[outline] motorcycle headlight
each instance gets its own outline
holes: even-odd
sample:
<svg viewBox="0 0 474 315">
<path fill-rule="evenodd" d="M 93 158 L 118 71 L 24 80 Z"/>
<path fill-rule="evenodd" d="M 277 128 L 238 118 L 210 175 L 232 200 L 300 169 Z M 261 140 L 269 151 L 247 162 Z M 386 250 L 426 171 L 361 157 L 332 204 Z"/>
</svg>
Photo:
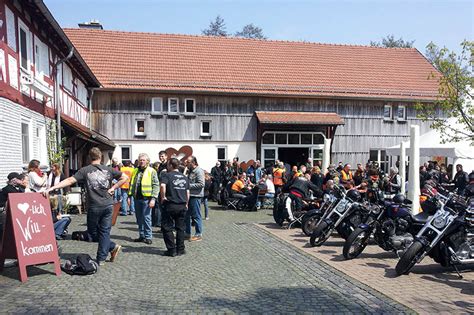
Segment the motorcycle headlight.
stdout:
<svg viewBox="0 0 474 315">
<path fill-rule="evenodd" d="M 432 223 L 434 227 L 441 230 L 442 229 L 446 226 L 447 221 L 445 217 L 442 216 L 438 216 L 440 217 L 435 218 Z"/>
<path fill-rule="evenodd" d="M 328 202 L 330 199 L 330 195 L 328 194 L 324 194 L 323 199 L 324 202 Z"/>
<path fill-rule="evenodd" d="M 370 207 L 372 208 L 370 209 L 373 214 L 378 215 L 380 213 L 381 209 L 381 207 L 377 206 L 373 205 L 375 206 Z"/>
</svg>

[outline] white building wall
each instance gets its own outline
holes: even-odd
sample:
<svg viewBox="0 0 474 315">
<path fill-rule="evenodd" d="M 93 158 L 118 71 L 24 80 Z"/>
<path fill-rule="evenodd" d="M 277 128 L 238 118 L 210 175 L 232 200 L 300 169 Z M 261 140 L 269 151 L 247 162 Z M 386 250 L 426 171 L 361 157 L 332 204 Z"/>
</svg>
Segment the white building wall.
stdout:
<svg viewBox="0 0 474 315">
<path fill-rule="evenodd" d="M 30 159 L 38 159 L 42 165 L 48 165 L 46 137 L 46 131 L 47 125 L 50 119 L 36 112 L 30 110 L 5 98 L 0 98 L 0 189 L 6 181 L 7 175 L 11 172 L 22 172 L 27 165 L 23 163 L 22 159 L 21 122 L 24 121 L 29 123 L 29 136 Z"/>
<path fill-rule="evenodd" d="M 200 166 L 205 170 L 210 171 L 217 161 L 217 147 L 227 147 L 227 160 L 231 160 L 238 155 L 240 161 L 247 161 L 252 159 L 256 160 L 256 142 L 250 142 L 175 142 L 141 141 L 130 142 L 132 141 L 115 141 L 116 145 L 117 145 L 112 157 L 116 157 L 122 161 L 121 146 L 131 146 L 132 164 L 140 153 L 146 153 L 149 155 L 152 162 L 159 161 L 158 156 L 159 151 L 172 147 L 178 150 L 183 146 L 191 146 L 193 149 L 193 154 L 197 159 Z"/>
</svg>

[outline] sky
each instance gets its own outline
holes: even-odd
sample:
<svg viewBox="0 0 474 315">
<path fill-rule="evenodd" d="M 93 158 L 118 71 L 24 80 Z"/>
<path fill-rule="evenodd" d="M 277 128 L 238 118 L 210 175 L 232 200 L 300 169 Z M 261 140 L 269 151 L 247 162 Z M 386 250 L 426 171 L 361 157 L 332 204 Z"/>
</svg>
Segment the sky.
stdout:
<svg viewBox="0 0 474 315">
<path fill-rule="evenodd" d="M 414 46 L 423 53 L 427 44 L 432 41 L 439 46 L 444 46 L 451 50 L 460 51 L 460 43 L 465 39 L 474 40 L 474 0 L 437 1 L 421 0 L 404 1 L 384 0 L 373 1 L 285 0 L 131 0 L 43 0 L 62 27 L 77 27 L 78 23 L 95 19 L 100 21 L 106 30 L 115 30 L 199 35 L 218 14 L 224 18 L 228 32 L 233 33 L 242 29 L 244 25 L 252 23 L 262 28 L 266 37 L 273 40 L 307 41 L 325 43 L 367 45 L 372 41 L 379 41 L 391 33 L 397 38 L 401 37 L 406 40 L 415 40 Z"/>
</svg>

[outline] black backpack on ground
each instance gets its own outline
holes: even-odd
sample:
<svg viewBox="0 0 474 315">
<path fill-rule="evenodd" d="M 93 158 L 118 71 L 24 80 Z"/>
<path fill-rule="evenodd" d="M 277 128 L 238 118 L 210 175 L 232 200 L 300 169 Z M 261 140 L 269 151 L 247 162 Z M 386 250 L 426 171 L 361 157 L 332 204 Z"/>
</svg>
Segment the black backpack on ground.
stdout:
<svg viewBox="0 0 474 315">
<path fill-rule="evenodd" d="M 79 254 L 75 261 L 67 260 L 62 266 L 61 264 L 61 269 L 68 274 L 73 275 L 91 275 L 97 272 L 99 267 L 97 263 L 87 254 Z"/>
</svg>

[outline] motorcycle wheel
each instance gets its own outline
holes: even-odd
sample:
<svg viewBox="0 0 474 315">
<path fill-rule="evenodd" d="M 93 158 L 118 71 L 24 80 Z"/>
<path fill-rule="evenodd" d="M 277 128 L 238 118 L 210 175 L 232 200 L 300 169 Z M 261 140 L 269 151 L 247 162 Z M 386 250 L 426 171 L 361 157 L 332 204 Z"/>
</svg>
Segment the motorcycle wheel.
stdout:
<svg viewBox="0 0 474 315">
<path fill-rule="evenodd" d="M 274 207 L 273 212 L 273 216 L 275 223 L 279 225 L 280 226 L 282 226 L 285 219 L 282 215 L 281 211 L 280 211 L 279 207 Z"/>
<path fill-rule="evenodd" d="M 303 233 L 307 236 L 311 236 L 315 229 L 317 224 L 321 217 L 321 214 L 314 214 L 312 215 L 307 217 L 303 217 L 302 222 L 302 229 Z"/>
<path fill-rule="evenodd" d="M 398 276 L 402 275 L 403 274 L 409 274 L 410 271 L 417 262 L 418 258 L 420 257 L 423 252 L 423 245 L 420 241 L 416 241 L 411 244 L 411 245 L 404 253 L 398 262 L 395 269 Z"/>
<path fill-rule="evenodd" d="M 363 251 L 368 244 L 369 239 L 370 235 L 370 231 L 365 229 L 358 228 L 350 234 L 345 243 L 343 249 L 343 255 L 346 260 L 353 259 L 359 256 Z"/>
<path fill-rule="evenodd" d="M 330 227 L 328 223 L 324 221 L 322 221 L 315 229 L 310 238 L 310 243 L 311 247 L 320 246 L 330 237 L 331 232 Z"/>
</svg>

